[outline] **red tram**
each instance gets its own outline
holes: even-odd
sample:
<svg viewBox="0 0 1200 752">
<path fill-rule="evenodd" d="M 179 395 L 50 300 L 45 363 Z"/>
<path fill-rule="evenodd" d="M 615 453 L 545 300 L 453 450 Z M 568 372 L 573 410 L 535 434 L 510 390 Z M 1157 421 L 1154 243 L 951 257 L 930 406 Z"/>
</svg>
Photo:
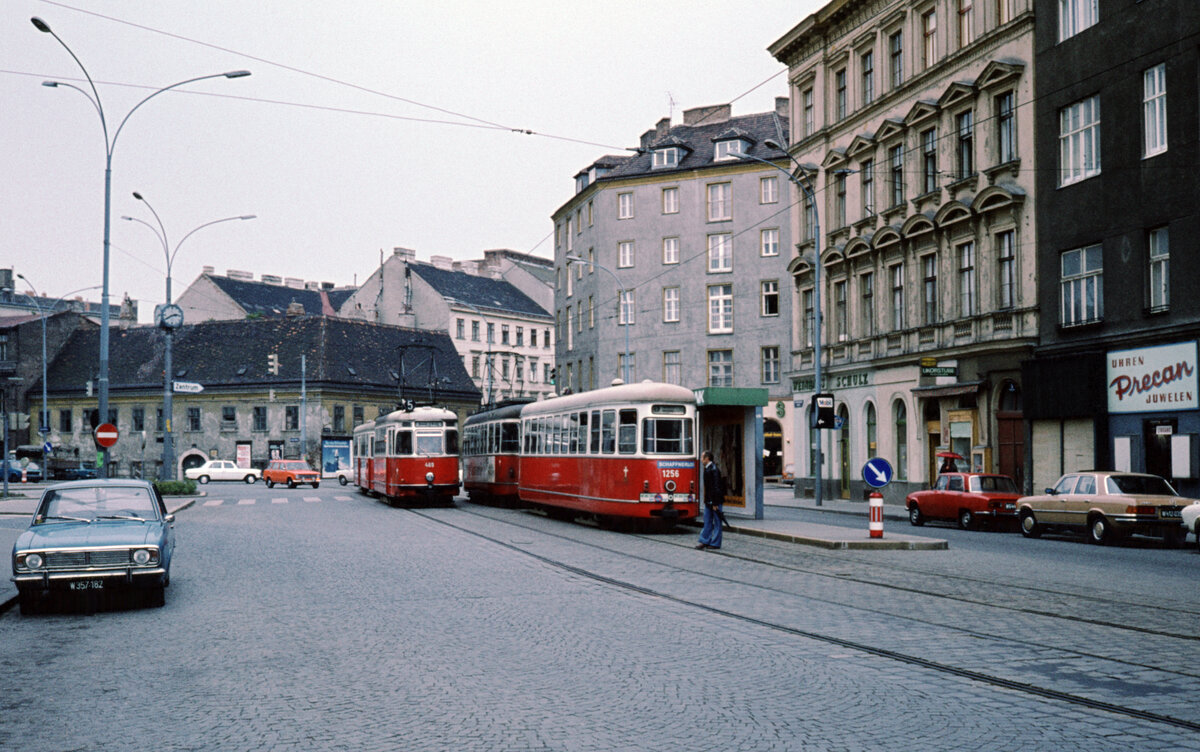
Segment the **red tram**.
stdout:
<svg viewBox="0 0 1200 752">
<path fill-rule="evenodd" d="M 520 409 L 521 441 L 517 479 L 520 500 L 546 509 L 551 515 L 565 517 L 583 514 L 604 518 L 630 518 L 674 523 L 698 515 L 699 474 L 695 442 L 695 399 L 690 389 L 662 383 L 645 382 L 616 386 L 531 403 Z"/>
<path fill-rule="evenodd" d="M 524 400 L 520 402 L 504 403 L 493 409 L 470 416 L 464 422 L 462 442 L 463 486 L 472 501 L 505 505 L 514 504 L 518 499 L 518 485 L 517 478 L 520 450 L 520 411 L 530 401 Z"/>
<path fill-rule="evenodd" d="M 457 417 L 452 411 L 431 407 L 417 407 L 410 410 L 399 410 L 358 426 L 354 431 L 355 449 L 357 453 L 355 480 L 360 489 L 367 493 L 380 496 L 392 503 L 414 502 L 451 504 L 459 489 L 459 455 Z"/>
</svg>

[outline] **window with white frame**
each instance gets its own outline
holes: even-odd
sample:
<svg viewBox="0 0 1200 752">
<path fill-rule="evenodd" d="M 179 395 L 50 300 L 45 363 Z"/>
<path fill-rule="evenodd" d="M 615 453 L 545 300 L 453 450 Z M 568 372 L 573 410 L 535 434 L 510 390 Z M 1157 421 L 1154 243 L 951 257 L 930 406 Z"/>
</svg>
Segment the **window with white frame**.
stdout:
<svg viewBox="0 0 1200 752">
<path fill-rule="evenodd" d="M 814 197 L 810 194 L 806 192 L 803 201 L 803 240 L 810 242 L 814 240 L 817 228 L 817 218 Z"/>
<path fill-rule="evenodd" d="M 1169 238 L 1168 229 L 1164 227 L 1151 230 L 1148 235 L 1149 285 L 1149 307 L 1151 311 L 1158 312 L 1168 309 L 1170 300 L 1169 289 Z"/>
<path fill-rule="evenodd" d="M 974 39 L 973 0 L 958 0 L 958 40 L 960 48 L 968 46 Z"/>
<path fill-rule="evenodd" d="M 465 339 L 465 320 L 461 318 L 456 318 L 456 339 L 463 340 Z"/>
<path fill-rule="evenodd" d="M 636 353 L 630 352 L 627 357 L 624 351 L 618 354 L 618 376 L 623 379 L 625 378 L 625 370 L 626 362 L 628 362 L 628 383 L 637 383 L 636 368 Z"/>
<path fill-rule="evenodd" d="M 618 244 L 618 268 L 626 268 L 634 266 L 635 246 L 634 241 L 620 241 Z"/>
<path fill-rule="evenodd" d="M 864 218 L 872 217 L 875 213 L 874 208 L 874 165 L 873 160 L 867 160 L 860 164 L 859 171 L 861 186 L 862 214 Z"/>
<path fill-rule="evenodd" d="M 665 287 L 662 291 L 662 319 L 664 323 L 680 322 L 680 287 Z"/>
<path fill-rule="evenodd" d="M 1002 309 L 1011 309 L 1015 304 L 1015 251 L 1014 234 L 1012 230 L 1000 232 L 996 236 L 997 278 L 998 290 L 997 308 Z"/>
<path fill-rule="evenodd" d="M 680 351 L 663 351 L 663 381 L 666 383 L 680 385 L 682 382 L 682 377 Z"/>
<path fill-rule="evenodd" d="M 1016 151 L 1015 117 L 1013 110 L 1013 92 L 1005 92 L 995 98 L 995 113 L 997 129 L 997 161 L 1001 164 L 1013 161 L 1017 158 Z"/>
<path fill-rule="evenodd" d="M 902 331 L 905 327 L 904 290 L 904 276 L 903 263 L 888 267 L 891 280 L 891 326 L 894 331 Z"/>
<path fill-rule="evenodd" d="M 724 221 L 732 219 L 732 194 L 731 182 L 711 184 L 707 185 L 707 217 L 709 221 Z"/>
<path fill-rule="evenodd" d="M 677 237 L 664 237 L 662 243 L 662 264 L 678 264 L 680 261 L 680 239 Z"/>
<path fill-rule="evenodd" d="M 760 231 L 760 256 L 767 257 L 779 255 L 779 228 L 768 228 Z"/>
<path fill-rule="evenodd" d="M 676 146 L 653 149 L 653 158 L 652 169 L 660 169 L 678 166 L 680 159 L 680 149 Z"/>
<path fill-rule="evenodd" d="M 871 104 L 874 100 L 874 60 L 873 51 L 869 50 L 860 55 L 861 88 L 863 104 L 865 106 Z"/>
<path fill-rule="evenodd" d="M 843 171 L 838 171 L 834 177 L 835 199 L 835 219 L 837 223 L 835 229 L 847 226 L 847 174 Z"/>
<path fill-rule="evenodd" d="M 922 57 L 923 68 L 929 68 L 937 62 L 938 53 L 937 42 L 937 18 L 936 9 L 932 9 L 921 15 L 921 25 L 923 38 Z"/>
<path fill-rule="evenodd" d="M 1060 185 L 1068 185 L 1099 174 L 1101 170 L 1100 151 L 1100 102 L 1098 96 L 1092 96 L 1060 110 Z"/>
<path fill-rule="evenodd" d="M 801 96 L 803 123 L 803 136 L 807 137 L 815 132 L 815 111 L 813 90 L 810 86 L 802 91 Z"/>
<path fill-rule="evenodd" d="M 619 293 L 619 325 L 631 325 L 635 323 L 635 315 L 636 311 L 635 300 L 635 290 L 621 290 Z"/>
<path fill-rule="evenodd" d="M 714 147 L 714 160 L 718 161 L 723 160 L 736 158 L 744 153 L 745 142 L 740 139 L 730 139 L 715 142 Z"/>
<path fill-rule="evenodd" d="M 709 350 L 708 355 L 708 387 L 730 387 L 734 386 L 733 375 L 733 350 Z"/>
<path fill-rule="evenodd" d="M 779 316 L 779 282 L 776 280 L 766 280 L 761 282 L 760 287 L 760 295 L 761 303 L 760 310 L 762 316 Z"/>
<path fill-rule="evenodd" d="M 634 217 L 634 194 L 631 192 L 617 194 L 618 212 L 618 219 L 629 219 Z"/>
<path fill-rule="evenodd" d="M 778 180 L 777 176 L 767 176 L 760 178 L 760 203 L 764 204 L 777 203 L 779 199 Z"/>
<path fill-rule="evenodd" d="M 957 246 L 959 266 L 958 264 L 960 311 L 960 316 L 965 317 L 973 316 L 977 311 L 977 301 L 975 263 L 975 250 L 973 242 L 967 242 Z"/>
<path fill-rule="evenodd" d="M 938 292 L 937 257 L 935 253 L 921 257 L 923 281 L 922 289 L 923 293 L 922 320 L 925 325 L 932 325 L 938 323 Z"/>
<path fill-rule="evenodd" d="M 834 283 L 833 288 L 834 337 L 837 342 L 845 341 L 848 336 L 848 313 L 847 309 L 848 303 L 847 292 L 848 284 L 846 280 L 839 280 Z"/>
<path fill-rule="evenodd" d="M 1095 245 L 1064 252 L 1061 257 L 1061 322 L 1064 327 L 1084 324 L 1100 321 L 1103 316 L 1103 262 L 1101 245 Z"/>
<path fill-rule="evenodd" d="M 765 384 L 770 384 L 779 383 L 780 379 L 780 348 L 777 346 L 767 346 L 761 348 L 761 381 Z"/>
<path fill-rule="evenodd" d="M 815 325 L 814 292 L 812 288 L 801 291 L 802 319 L 802 347 L 813 347 L 815 340 Z"/>
<path fill-rule="evenodd" d="M 1058 41 L 1063 41 L 1075 35 L 1098 22 L 1099 16 L 1098 0 L 1058 0 L 1058 28 L 1059 32 Z"/>
<path fill-rule="evenodd" d="M 973 138 L 973 112 L 969 110 L 956 116 L 958 177 L 962 180 L 969 177 L 974 173 L 973 156 L 974 143 Z"/>
<path fill-rule="evenodd" d="M 708 285 L 708 334 L 733 333 L 733 289 L 731 284 Z"/>
<path fill-rule="evenodd" d="M 588 326 L 590 330 L 595 327 L 595 314 L 594 297 L 589 294 L 588 301 Z M 536 331 L 531 329 L 531 338 L 530 343 L 531 347 L 536 345 Z"/>
<path fill-rule="evenodd" d="M 836 118 L 840 120 L 845 118 L 848 112 L 847 93 L 847 74 L 845 68 L 836 71 L 834 75 L 835 81 L 835 108 Z"/>
<path fill-rule="evenodd" d="M 679 212 L 679 188 L 675 186 L 662 188 L 662 214 L 673 214 Z"/>
<path fill-rule="evenodd" d="M 903 85 L 904 79 L 903 50 L 903 30 L 897 30 L 888 37 L 890 83 L 892 89 L 898 89 Z"/>
<path fill-rule="evenodd" d="M 584 327 L 584 305 L 582 299 L 577 303 L 576 310 L 576 315 L 577 331 L 582 332 Z"/>
<path fill-rule="evenodd" d="M 712 273 L 731 272 L 733 267 L 732 235 L 728 233 L 719 233 L 708 236 L 708 271 Z"/>
<path fill-rule="evenodd" d="M 1165 64 L 1160 64 L 1145 71 L 1143 77 L 1144 98 L 1143 103 L 1144 156 L 1148 157 L 1167 151 L 1167 110 L 1165 74 Z"/>
<path fill-rule="evenodd" d="M 905 200 L 904 151 L 904 145 L 898 145 L 890 148 L 888 152 L 889 156 L 889 180 L 891 207 L 897 207 L 903 204 Z"/>
<path fill-rule="evenodd" d="M 860 326 L 862 337 L 873 337 L 875 332 L 874 295 L 874 272 L 864 272 L 859 279 L 860 313 Z"/>
</svg>

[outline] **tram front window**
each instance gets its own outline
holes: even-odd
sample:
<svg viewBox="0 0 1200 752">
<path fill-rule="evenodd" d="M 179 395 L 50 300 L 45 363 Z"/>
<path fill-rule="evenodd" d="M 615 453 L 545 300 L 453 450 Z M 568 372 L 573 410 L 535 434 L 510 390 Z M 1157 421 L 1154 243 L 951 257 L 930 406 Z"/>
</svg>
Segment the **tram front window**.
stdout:
<svg viewBox="0 0 1200 752">
<path fill-rule="evenodd" d="M 445 433 L 445 443 L 446 447 L 445 452 L 447 454 L 459 454 L 458 437 L 459 435 L 457 430 L 447 430 Z"/>
<path fill-rule="evenodd" d="M 417 454 L 423 456 L 438 454 L 442 454 L 442 436 L 438 434 L 427 435 L 417 434 Z"/>
<path fill-rule="evenodd" d="M 692 421 L 685 419 L 648 418 L 643 420 L 643 452 L 647 454 L 674 454 L 689 455 L 693 454 Z"/>
</svg>

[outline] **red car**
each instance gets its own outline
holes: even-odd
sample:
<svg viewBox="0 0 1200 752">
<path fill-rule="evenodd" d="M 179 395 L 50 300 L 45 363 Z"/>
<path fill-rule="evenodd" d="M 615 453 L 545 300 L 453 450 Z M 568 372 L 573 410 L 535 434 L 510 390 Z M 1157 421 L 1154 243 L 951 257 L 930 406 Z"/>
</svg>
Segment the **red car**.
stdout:
<svg viewBox="0 0 1200 752">
<path fill-rule="evenodd" d="M 305 460 L 291 460 L 277 459 L 271 460 L 261 474 L 269 489 L 277 483 L 286 483 L 288 488 L 294 488 L 299 484 L 311 484 L 314 489 L 319 488 L 320 475 L 310 467 Z"/>
<path fill-rule="evenodd" d="M 1022 495 L 1013 480 L 1006 475 L 956 472 L 940 474 L 932 489 L 910 493 L 905 499 L 910 522 L 913 526 L 920 526 L 930 519 L 955 520 L 961 529 L 972 529 L 985 519 L 993 523 L 1016 521 L 1016 502 Z"/>
</svg>

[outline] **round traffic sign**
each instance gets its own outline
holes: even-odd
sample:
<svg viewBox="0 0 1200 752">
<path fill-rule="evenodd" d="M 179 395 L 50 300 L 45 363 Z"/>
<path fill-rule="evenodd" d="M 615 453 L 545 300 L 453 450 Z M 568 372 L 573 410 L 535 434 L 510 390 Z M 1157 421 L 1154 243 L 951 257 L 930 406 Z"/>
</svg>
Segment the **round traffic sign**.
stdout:
<svg viewBox="0 0 1200 752">
<path fill-rule="evenodd" d="M 98 426 L 94 432 L 95 441 L 101 447 L 108 448 L 116 444 L 119 435 L 117 427 L 110 423 L 105 423 Z"/>
<path fill-rule="evenodd" d="M 893 469 L 889 462 L 885 459 L 880 457 L 875 457 L 867 461 L 862 468 L 862 475 L 866 483 L 873 488 L 881 488 L 887 485 L 892 480 L 893 474 Z"/>
</svg>

